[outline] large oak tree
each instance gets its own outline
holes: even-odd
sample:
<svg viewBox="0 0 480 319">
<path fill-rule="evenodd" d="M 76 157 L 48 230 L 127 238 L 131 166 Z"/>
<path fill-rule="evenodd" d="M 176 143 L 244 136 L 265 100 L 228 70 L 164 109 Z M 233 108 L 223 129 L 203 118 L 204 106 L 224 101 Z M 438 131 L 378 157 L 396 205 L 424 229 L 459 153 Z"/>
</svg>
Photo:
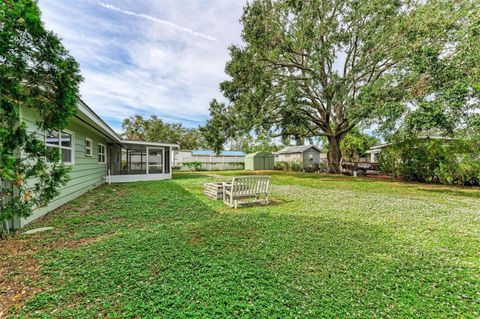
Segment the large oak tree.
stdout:
<svg viewBox="0 0 480 319">
<path fill-rule="evenodd" d="M 433 82 L 446 81 L 431 76 L 432 65 L 440 61 L 452 59 L 451 51 L 456 52 L 459 31 L 470 21 L 464 17 L 478 9 L 474 1 L 463 1 L 335 0 L 254 0 L 246 5 L 241 21 L 243 25 L 243 45 L 230 47 L 230 59 L 225 69 L 231 79 L 220 84 L 229 104 L 213 102 L 211 106 L 211 120 L 206 124 L 207 140 L 215 146 L 221 145 L 223 140 L 234 135 L 253 130 L 268 130 L 286 136 L 325 136 L 329 144 L 328 160 L 331 173 L 339 173 L 342 156 L 340 147 L 343 137 L 356 126 L 377 124 L 394 127 L 424 99 L 435 99 L 436 90 L 442 90 Z M 460 72 L 444 74 L 448 79 L 463 77 Z"/>
</svg>

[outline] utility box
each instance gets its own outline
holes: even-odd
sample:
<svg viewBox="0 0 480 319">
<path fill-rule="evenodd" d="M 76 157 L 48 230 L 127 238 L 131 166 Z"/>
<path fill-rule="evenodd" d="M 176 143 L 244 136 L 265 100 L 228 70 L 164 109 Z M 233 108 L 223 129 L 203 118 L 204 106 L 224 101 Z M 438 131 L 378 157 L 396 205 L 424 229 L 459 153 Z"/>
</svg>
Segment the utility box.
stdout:
<svg viewBox="0 0 480 319">
<path fill-rule="evenodd" d="M 245 170 L 273 170 L 274 168 L 274 156 L 272 153 L 268 152 L 257 152 L 255 153 L 247 154 L 245 157 Z"/>
</svg>

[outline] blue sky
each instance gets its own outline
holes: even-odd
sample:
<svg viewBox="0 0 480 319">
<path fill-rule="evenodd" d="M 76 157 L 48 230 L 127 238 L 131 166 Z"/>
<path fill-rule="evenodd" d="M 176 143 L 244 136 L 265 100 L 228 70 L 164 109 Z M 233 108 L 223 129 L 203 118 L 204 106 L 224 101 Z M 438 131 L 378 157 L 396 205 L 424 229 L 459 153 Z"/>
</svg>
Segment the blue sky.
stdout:
<svg viewBox="0 0 480 319">
<path fill-rule="evenodd" d="M 208 117 L 208 103 L 213 98 L 222 98 L 218 84 L 227 78 L 223 69 L 228 58 L 228 45 L 240 43 L 241 26 L 239 22 L 245 0 L 146 0 L 138 1 L 116 0 L 106 1 L 86 0 L 38 0 L 46 28 L 58 34 L 69 51 L 79 62 L 84 80 L 80 90 L 82 99 L 116 130 L 121 131 L 121 120 L 137 113 L 144 116 L 157 115 L 168 122 L 181 122 L 188 127 L 195 127 L 205 122 Z"/>
</svg>

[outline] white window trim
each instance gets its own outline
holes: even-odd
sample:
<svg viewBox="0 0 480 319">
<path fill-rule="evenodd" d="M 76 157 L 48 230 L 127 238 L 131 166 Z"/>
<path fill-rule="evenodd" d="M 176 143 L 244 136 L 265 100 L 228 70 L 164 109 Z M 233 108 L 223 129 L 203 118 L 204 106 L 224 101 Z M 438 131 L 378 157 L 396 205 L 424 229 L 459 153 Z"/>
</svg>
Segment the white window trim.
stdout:
<svg viewBox="0 0 480 319">
<path fill-rule="evenodd" d="M 93 155 L 93 140 L 87 137 L 86 136 L 85 141 L 89 141 L 90 143 L 90 149 L 89 147 L 90 152 L 88 154 L 87 152 L 86 143 L 85 146 L 85 156 L 90 157 L 94 156 Z"/>
<path fill-rule="evenodd" d="M 68 166 L 75 165 L 75 134 L 74 132 L 67 129 L 62 129 L 64 130 L 56 130 L 59 134 L 59 143 L 56 147 L 52 144 L 47 144 L 47 132 L 44 133 L 44 140 L 45 146 L 50 147 L 55 147 L 59 149 L 60 151 L 60 159 L 59 163 L 63 163 L 63 164 Z M 71 135 L 71 147 L 69 147 L 61 146 L 61 132 L 63 132 L 67 133 Z M 71 162 L 63 162 L 61 158 L 62 158 L 61 150 L 64 149 L 71 150 L 72 155 L 71 160 Z"/>
<path fill-rule="evenodd" d="M 101 154 L 99 153 L 97 154 L 97 158 L 98 164 L 102 164 L 103 165 L 107 163 L 107 149 L 105 144 L 99 143 L 98 142 L 98 146 L 103 146 L 104 148 L 105 161 L 103 162 L 99 162 L 98 160 L 98 156 Z"/>
</svg>

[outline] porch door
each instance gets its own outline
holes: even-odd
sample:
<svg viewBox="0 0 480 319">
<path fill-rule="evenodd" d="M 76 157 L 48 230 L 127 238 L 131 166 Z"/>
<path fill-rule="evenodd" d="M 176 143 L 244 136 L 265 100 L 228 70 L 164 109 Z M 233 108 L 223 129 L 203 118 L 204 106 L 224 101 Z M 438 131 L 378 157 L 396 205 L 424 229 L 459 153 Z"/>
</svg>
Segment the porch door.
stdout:
<svg viewBox="0 0 480 319">
<path fill-rule="evenodd" d="M 147 148 L 147 174 L 164 174 L 165 172 L 165 168 L 164 163 L 165 153 L 164 148 L 149 148 L 151 147 Z"/>
</svg>

